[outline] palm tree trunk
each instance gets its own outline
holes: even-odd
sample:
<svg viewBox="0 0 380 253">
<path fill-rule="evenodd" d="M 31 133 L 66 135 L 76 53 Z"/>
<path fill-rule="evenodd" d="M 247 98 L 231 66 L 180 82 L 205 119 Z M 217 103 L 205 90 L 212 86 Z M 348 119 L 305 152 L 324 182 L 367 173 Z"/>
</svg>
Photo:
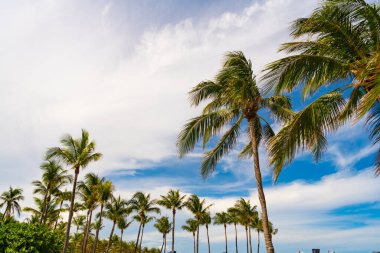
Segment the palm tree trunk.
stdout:
<svg viewBox="0 0 380 253">
<path fill-rule="evenodd" d="M 266 253 L 275 253 L 274 249 L 271 235 L 269 230 L 269 226 L 267 209 L 264 191 L 263 189 L 261 172 L 260 167 L 258 151 L 258 144 L 255 131 L 255 118 L 251 118 L 249 121 L 249 127 L 251 139 L 251 143 L 253 152 L 254 168 L 258 192 L 258 195 L 261 207 L 262 213 L 262 223 L 264 232 L 264 236 L 266 245 Z"/>
<path fill-rule="evenodd" d="M 134 249 L 134 253 L 138 252 L 137 251 L 137 250 L 139 243 L 139 239 L 142 225 L 140 222 L 140 224 L 137 237 Z"/>
<path fill-rule="evenodd" d="M 164 253 L 166 253 L 166 235 L 165 233 L 164 240 Z"/>
<path fill-rule="evenodd" d="M 172 253 L 174 253 L 175 237 L 175 218 L 176 212 L 175 208 L 173 208 L 172 213 L 173 217 L 172 215 Z"/>
<path fill-rule="evenodd" d="M 249 249 L 248 236 L 248 230 L 247 226 L 245 226 L 246 236 L 246 243 L 247 253 L 249 253 Z"/>
<path fill-rule="evenodd" d="M 208 228 L 208 224 L 206 224 L 206 231 L 208 243 L 208 253 L 211 253 L 210 247 L 209 232 Z"/>
<path fill-rule="evenodd" d="M 194 253 L 196 253 L 196 242 L 195 231 L 193 234 L 194 248 Z M 173 251 L 172 253 L 174 253 Z"/>
<path fill-rule="evenodd" d="M 65 242 L 64 247 L 62 253 L 66 253 L 68 247 L 70 234 L 70 230 L 73 214 L 73 209 L 75 200 L 75 196 L 77 181 L 78 176 L 80 167 L 79 166 L 75 168 L 75 175 L 73 184 L 73 188 L 72 192 L 70 208 L 69 215 L 66 232 L 65 238 Z"/>
<path fill-rule="evenodd" d="M 141 235 L 140 242 L 140 246 L 139 247 L 141 253 L 142 245 L 143 236 L 144 232 L 145 224 L 143 224 L 142 227 Z"/>
<path fill-rule="evenodd" d="M 92 250 L 92 253 L 95 253 L 98 241 L 99 232 L 100 228 L 97 228 L 94 242 Z M 101 225 L 103 212 L 104 203 L 102 203 L 101 206 L 99 220 L 99 222 Z"/>
<path fill-rule="evenodd" d="M 163 240 L 161 248 L 160 253 L 162 253 L 165 241 L 165 238 L 163 234 Z"/>
<path fill-rule="evenodd" d="M 235 233 L 235 239 L 236 253 L 238 253 L 238 243 L 237 234 L 237 230 L 236 223 L 234 223 Z"/>
<path fill-rule="evenodd" d="M 91 226 L 92 216 L 93 211 L 91 207 L 89 211 L 90 212 L 89 215 L 88 223 L 86 224 L 86 228 L 84 240 L 82 249 L 82 253 L 85 253 L 86 251 L 86 247 L 89 234 L 91 230 Z"/>
<path fill-rule="evenodd" d="M 123 251 L 123 246 L 122 248 L 123 244 L 122 246 L 123 240 L 123 231 L 125 230 L 121 229 L 120 244 L 120 253 L 124 252 Z"/>
<path fill-rule="evenodd" d="M 257 231 L 258 235 L 258 240 L 257 249 L 257 253 L 259 253 L 260 249 L 260 231 L 259 230 Z"/>
<path fill-rule="evenodd" d="M 248 230 L 249 234 L 249 241 L 250 249 L 250 253 L 252 253 L 252 239 L 251 234 L 251 230 L 250 226 Z"/>
<path fill-rule="evenodd" d="M 198 224 L 197 231 L 197 246 L 196 253 L 199 253 L 199 226 Z M 199 224 L 199 221 L 198 222 Z"/>
<path fill-rule="evenodd" d="M 54 230 L 55 230 L 58 224 L 58 222 L 62 208 L 63 203 L 63 199 L 60 203 L 60 209 L 59 207 L 58 217 L 56 221 L 54 226 Z"/>
<path fill-rule="evenodd" d="M 106 251 L 106 253 L 108 253 L 109 250 L 111 246 L 112 238 L 114 232 L 115 224 L 116 226 L 116 221 L 113 221 L 113 225 L 111 231 L 108 243 Z"/>
<path fill-rule="evenodd" d="M 45 196 L 44 194 L 43 208 L 41 213 L 40 222 L 42 225 L 44 218 L 45 211 L 46 207 L 46 204 L 48 192 L 46 190 Z"/>
<path fill-rule="evenodd" d="M 227 238 L 226 227 L 227 227 L 225 223 L 224 225 L 225 239 L 225 247 L 226 251 L 224 252 L 228 253 L 228 249 Z"/>
<path fill-rule="evenodd" d="M 51 201 L 51 194 L 48 194 L 47 197 L 44 209 L 43 216 L 43 224 L 46 224 L 48 213 L 48 207 Z"/>
</svg>

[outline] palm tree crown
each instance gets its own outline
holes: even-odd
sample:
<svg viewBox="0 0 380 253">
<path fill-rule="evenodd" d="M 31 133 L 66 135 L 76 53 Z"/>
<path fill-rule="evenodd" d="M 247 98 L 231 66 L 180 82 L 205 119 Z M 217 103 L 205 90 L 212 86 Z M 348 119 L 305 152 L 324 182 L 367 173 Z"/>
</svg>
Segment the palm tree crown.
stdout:
<svg viewBox="0 0 380 253">
<path fill-rule="evenodd" d="M 4 205 L 5 206 L 5 210 L 4 212 L 3 219 L 8 218 L 15 214 L 15 210 L 19 216 L 20 215 L 21 209 L 19 202 L 19 201 L 24 200 L 24 196 L 22 195 L 23 191 L 21 188 L 12 188 L 12 186 L 10 186 L 8 191 L 3 192 L 0 196 L 0 201 L 1 199 L 2 203 L 0 203 L 0 207 L 1 209 Z"/>
</svg>

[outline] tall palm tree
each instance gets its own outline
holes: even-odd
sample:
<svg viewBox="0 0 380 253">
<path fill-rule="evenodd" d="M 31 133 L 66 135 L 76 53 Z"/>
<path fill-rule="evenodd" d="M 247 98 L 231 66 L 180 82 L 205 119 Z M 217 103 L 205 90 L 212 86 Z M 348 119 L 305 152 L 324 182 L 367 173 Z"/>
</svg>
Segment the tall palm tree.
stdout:
<svg viewBox="0 0 380 253">
<path fill-rule="evenodd" d="M 140 224 L 136 241 L 134 251 L 134 253 L 136 253 L 139 245 L 139 240 L 141 245 L 143 230 L 148 220 L 147 215 L 147 214 L 151 213 L 155 213 L 159 214 L 160 213 L 160 209 L 156 206 L 157 202 L 156 200 L 152 200 L 150 196 L 150 194 L 145 194 L 142 192 L 136 192 L 133 196 L 131 200 L 130 199 L 131 210 L 136 211 L 138 217 L 139 218 L 135 217 L 139 222 L 140 220 Z M 141 233 L 141 237 L 140 239 L 140 235 Z"/>
<path fill-rule="evenodd" d="M 124 217 L 130 213 L 130 208 L 128 207 L 128 203 L 119 196 L 117 197 L 119 198 L 113 198 L 111 202 L 106 204 L 106 211 L 104 215 L 107 218 L 112 221 L 113 225 L 110 234 L 109 239 L 106 250 L 106 253 L 108 253 L 112 243 L 112 238 L 117 221 L 123 217 Z"/>
<path fill-rule="evenodd" d="M 211 224 L 211 216 L 209 211 L 205 211 L 207 212 L 204 212 L 201 218 L 200 223 L 201 225 L 205 225 L 206 229 L 206 233 L 208 245 L 208 252 L 211 253 L 210 243 L 209 234 L 209 224 Z"/>
<path fill-rule="evenodd" d="M 201 139 L 204 149 L 214 135 L 218 138 L 221 131 L 228 128 L 220 138 L 215 147 L 205 153 L 201 165 L 201 173 L 204 178 L 213 173 L 218 162 L 223 156 L 228 154 L 235 147 L 242 128 L 246 128 L 250 138 L 247 145 L 241 152 L 241 156 L 249 157 L 253 156 L 254 170 L 260 203 L 263 211 L 263 220 L 265 239 L 268 253 L 273 253 L 274 249 L 268 227 L 268 215 L 262 181 L 258 149 L 261 139 L 267 140 L 274 135 L 274 133 L 269 123 L 260 112 L 264 111 L 277 120 L 287 120 L 293 115 L 288 97 L 280 96 L 264 97 L 261 92 L 256 82 L 252 69 L 252 62 L 246 58 L 242 52 L 228 52 L 222 68 L 216 76 L 214 81 L 205 81 L 200 83 L 190 91 L 191 104 L 197 106 L 202 102 L 209 102 L 202 111 L 201 115 L 190 120 L 184 127 L 179 135 L 177 144 L 180 157 L 181 157 L 193 150 L 197 142 Z"/>
<path fill-rule="evenodd" d="M 176 212 L 177 210 L 181 210 L 185 205 L 185 201 L 186 195 L 181 195 L 179 191 L 180 190 L 175 190 L 171 189 L 165 196 L 161 195 L 161 199 L 157 201 L 157 205 L 158 204 L 168 209 L 171 209 L 172 213 L 172 252 L 174 253 L 175 249 L 174 247 L 175 245 L 175 218 Z"/>
<path fill-rule="evenodd" d="M 5 208 L 3 216 L 3 220 L 5 220 L 9 218 L 14 215 L 15 211 L 20 215 L 21 209 L 19 202 L 19 201 L 24 200 L 24 196 L 22 195 L 23 191 L 21 188 L 12 188 L 12 186 L 10 186 L 8 191 L 3 192 L 0 197 L 0 201 L 3 201 L 0 203 L 0 207 L 1 209 L 4 205 L 6 207 Z"/>
<path fill-rule="evenodd" d="M 100 207 L 100 211 L 98 221 L 101 225 L 102 224 L 102 220 L 103 214 L 104 205 L 106 205 L 110 199 L 111 199 L 114 188 L 114 187 L 111 181 L 107 180 L 107 181 L 101 183 L 101 184 L 98 190 L 99 190 L 100 195 L 99 197 Z M 98 241 L 99 233 L 100 229 L 96 229 L 95 237 L 92 250 L 92 253 L 95 253 Z"/>
<path fill-rule="evenodd" d="M 263 78 L 267 83 L 268 89 L 273 89 L 275 93 L 289 92 L 300 86 L 304 87 L 302 91 L 303 99 L 313 95 L 318 91 L 323 94 L 296 114 L 293 119 L 288 123 L 284 127 L 268 145 L 270 162 L 274 167 L 274 179 L 277 180 L 282 168 L 293 160 L 297 152 L 307 149 L 311 151 L 317 161 L 327 146 L 326 137 L 327 133 L 334 131 L 350 119 L 355 123 L 365 116 L 370 135 L 376 144 L 380 139 L 380 81 L 380 10 L 380 3 L 369 3 L 363 0 L 325 0 L 309 17 L 297 19 L 293 22 L 291 34 L 295 41 L 283 44 L 280 50 L 291 55 L 269 64 L 265 69 L 266 73 Z M 380 148 L 377 155 L 375 170 L 376 174 L 380 175 Z M 347 100 L 343 97 L 349 96 Z"/>
<path fill-rule="evenodd" d="M 82 128 L 82 133 L 80 138 L 75 139 L 70 135 L 66 135 L 61 139 L 61 143 L 64 147 L 52 147 L 47 150 L 46 158 L 48 159 L 55 158 L 62 161 L 71 167 L 74 171 L 74 175 L 73 188 L 72 192 L 68 222 L 63 253 L 66 253 L 67 251 L 69 240 L 71 223 L 73 215 L 73 209 L 75 201 L 75 196 L 77 184 L 77 179 L 81 168 L 83 169 L 87 167 L 89 163 L 99 160 L 103 154 L 95 152 L 95 141 L 90 141 L 88 132 Z"/>
<path fill-rule="evenodd" d="M 228 253 L 228 247 L 227 230 L 227 225 L 230 224 L 231 220 L 230 222 L 229 216 L 227 212 L 219 212 L 221 213 L 216 213 L 214 217 L 214 224 L 217 225 L 222 225 L 224 226 L 225 238 L 225 252 Z"/>
<path fill-rule="evenodd" d="M 155 217 L 151 216 L 144 216 L 136 215 L 132 218 L 134 218 L 134 220 L 141 224 L 141 233 L 139 241 L 139 245 L 138 246 L 139 252 L 142 252 L 142 243 L 144 232 L 144 231 L 146 224 L 147 224 L 155 219 Z"/>
<path fill-rule="evenodd" d="M 186 203 L 186 206 L 189 211 L 194 215 L 195 220 L 196 220 L 198 225 L 197 230 L 196 249 L 196 253 L 199 253 L 199 227 L 202 217 L 209 209 L 212 205 L 206 205 L 205 203 L 205 199 L 202 199 L 202 200 L 196 195 L 194 194 L 190 196 Z"/>
<path fill-rule="evenodd" d="M 172 228 L 172 223 L 170 223 L 168 217 L 166 216 L 164 216 L 156 220 L 156 222 L 154 225 L 154 226 L 163 236 L 163 243 L 160 252 L 162 253 L 162 252 L 166 253 L 166 235 L 171 232 L 170 231 Z"/>
<path fill-rule="evenodd" d="M 128 228 L 132 222 L 133 221 L 128 222 L 126 218 L 127 217 L 122 217 L 117 221 L 117 225 L 118 229 L 120 229 L 121 234 L 120 235 L 120 253 L 124 252 L 123 251 L 123 236 L 124 230 Z"/>
<path fill-rule="evenodd" d="M 230 220 L 232 224 L 233 222 L 235 234 L 235 243 L 236 253 L 238 253 L 238 244 L 237 229 L 237 225 L 239 222 L 239 217 L 237 212 L 230 208 L 227 211 Z"/>
<path fill-rule="evenodd" d="M 184 225 L 183 224 L 182 229 L 188 232 L 192 233 L 193 237 L 194 251 L 194 253 L 196 253 L 196 233 L 198 229 L 199 223 L 197 220 L 193 219 L 189 219 L 187 220 L 186 221 L 186 225 Z"/>
</svg>

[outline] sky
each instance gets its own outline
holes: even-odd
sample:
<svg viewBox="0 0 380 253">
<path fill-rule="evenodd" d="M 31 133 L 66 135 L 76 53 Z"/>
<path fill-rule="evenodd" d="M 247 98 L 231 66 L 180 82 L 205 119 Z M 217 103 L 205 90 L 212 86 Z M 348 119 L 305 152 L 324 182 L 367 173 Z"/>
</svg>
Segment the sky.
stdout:
<svg viewBox="0 0 380 253">
<path fill-rule="evenodd" d="M 115 182 L 116 193 L 127 199 L 136 191 L 144 191 L 157 198 L 172 188 L 179 189 L 185 194 L 197 193 L 209 203 L 213 214 L 231 207 L 238 198 L 243 197 L 259 206 L 251 161 L 237 159 L 236 152 L 224 158 L 213 175 L 207 180 L 202 179 L 199 172 L 201 148 L 180 161 L 175 145 L 178 133 L 187 120 L 199 113 L 200 109 L 190 106 L 187 92 L 195 85 L 203 80 L 212 79 L 221 66 L 226 51 L 242 50 L 253 63 L 254 72 L 260 77 L 263 66 L 284 55 L 277 52 L 280 44 L 289 41 L 289 25 L 294 19 L 307 16 L 320 2 L 315 0 L 201 0 L 187 1 L 161 0 L 124 1 L 94 0 L 22 0 L 18 1 L 3 1 L 0 11 L 0 169 L 3 175 L 0 179 L 0 192 L 5 191 L 10 185 L 23 188 L 26 199 L 21 206 L 33 206 L 31 181 L 39 179 L 41 173 L 39 168 L 47 148 L 59 145 L 59 140 L 65 132 L 79 137 L 81 128 L 87 129 L 97 145 L 97 150 L 104 155 L 102 159 L 88 167 L 82 174 L 94 172 Z M 260 152 L 269 217 L 279 232 L 273 239 L 277 252 L 311 252 L 311 248 L 320 248 L 324 253 L 331 249 L 337 252 L 360 253 L 380 250 L 379 236 L 380 226 L 380 178 L 375 178 L 372 166 L 377 148 L 372 146 L 363 122 L 348 124 L 328 137 L 328 147 L 321 161 L 317 164 L 308 153 L 299 154 L 294 162 L 283 170 L 277 184 L 273 184 L 271 171 L 266 162 L 265 150 L 261 147 Z M 177 252 L 192 253 L 192 236 L 179 228 L 191 214 L 184 210 L 178 213 L 176 240 Z M 224 248 L 223 226 L 212 226 L 210 230 L 212 252 L 222 252 Z M 161 237 L 149 223 L 144 234 L 143 246 L 161 246 Z M 127 240 L 135 239 L 138 225 L 134 224 L 125 233 Z M 304 107 L 296 91 L 292 96 L 296 109 Z M 202 228 L 200 251 L 205 252 L 208 244 Z M 232 226 L 228 230 L 230 251 L 234 251 L 233 230 Z M 244 249 L 244 229 L 239 227 L 239 248 Z M 107 223 L 101 237 L 108 237 L 111 224 Z M 243 144 L 247 137 L 243 135 L 238 144 Z M 163 215 L 170 215 L 168 211 L 162 210 Z M 254 236 L 253 245 L 258 242 Z"/>
</svg>

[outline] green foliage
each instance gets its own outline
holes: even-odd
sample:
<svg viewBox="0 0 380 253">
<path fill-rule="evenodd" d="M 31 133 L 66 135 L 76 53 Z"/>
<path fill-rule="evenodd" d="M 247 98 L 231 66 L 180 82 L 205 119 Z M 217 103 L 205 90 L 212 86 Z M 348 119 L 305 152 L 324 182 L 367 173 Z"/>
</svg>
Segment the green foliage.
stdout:
<svg viewBox="0 0 380 253">
<path fill-rule="evenodd" d="M 0 225 L 0 253 L 57 253 L 61 252 L 63 245 L 63 237 L 60 233 L 50 230 L 46 227 L 42 225 L 36 224 L 30 224 L 14 222 L 9 223 Z"/>
</svg>

